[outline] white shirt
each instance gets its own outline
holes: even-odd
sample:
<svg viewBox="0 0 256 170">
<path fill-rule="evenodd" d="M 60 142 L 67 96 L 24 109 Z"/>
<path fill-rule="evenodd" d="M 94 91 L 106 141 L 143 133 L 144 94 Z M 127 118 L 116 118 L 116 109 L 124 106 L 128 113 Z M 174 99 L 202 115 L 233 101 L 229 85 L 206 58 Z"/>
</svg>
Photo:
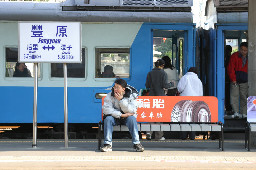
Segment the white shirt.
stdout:
<svg viewBox="0 0 256 170">
<path fill-rule="evenodd" d="M 173 85 L 170 89 L 176 88 L 179 80 L 178 74 L 176 69 L 174 67 L 172 71 L 170 68 L 166 68 L 163 70 L 167 73 L 167 77 L 168 83 L 173 82 L 174 82 L 174 87 Z"/>
<path fill-rule="evenodd" d="M 201 81 L 195 73 L 191 72 L 187 72 L 180 80 L 178 84 L 177 88 L 180 94 L 180 96 L 203 96 L 203 86 Z"/>
</svg>

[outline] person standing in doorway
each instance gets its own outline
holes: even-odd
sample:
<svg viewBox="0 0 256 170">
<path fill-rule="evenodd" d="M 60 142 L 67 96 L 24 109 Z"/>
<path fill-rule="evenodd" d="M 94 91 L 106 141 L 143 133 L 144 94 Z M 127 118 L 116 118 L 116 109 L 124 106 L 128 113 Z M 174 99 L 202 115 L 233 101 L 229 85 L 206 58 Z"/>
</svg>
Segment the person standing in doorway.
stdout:
<svg viewBox="0 0 256 170">
<path fill-rule="evenodd" d="M 248 43 L 243 41 L 240 45 L 240 50 L 237 52 L 231 55 L 230 60 L 228 66 L 228 74 L 231 82 L 230 87 L 230 95 L 231 105 L 234 112 L 234 115 L 231 116 L 234 118 L 246 118 L 247 116 L 247 107 L 248 87 Z M 240 105 L 240 109 L 239 111 L 239 107 Z"/>
<path fill-rule="evenodd" d="M 168 82 L 172 82 L 173 84 L 173 86 L 169 88 L 167 92 L 167 96 L 175 96 L 177 92 L 177 86 L 179 79 L 178 74 L 176 69 L 171 63 L 171 61 L 169 57 L 167 56 L 165 56 L 161 58 L 165 61 L 164 70 L 167 74 Z"/>
<path fill-rule="evenodd" d="M 166 73 L 163 69 L 165 65 L 165 63 L 163 59 L 158 59 L 155 63 L 155 68 L 152 69 L 147 75 L 146 84 L 145 84 L 147 89 L 149 89 L 149 96 L 165 96 L 165 90 L 166 90 L 171 87 L 170 82 L 168 82 L 168 78 Z M 165 140 L 165 139 L 163 136 L 163 132 L 161 131 L 157 132 L 155 132 L 155 137 L 156 139 Z M 147 132 L 146 138 L 149 140 L 151 139 L 152 133 L 153 132 Z"/>
<path fill-rule="evenodd" d="M 230 115 L 229 114 L 232 110 L 232 108 L 230 102 L 230 80 L 229 78 L 227 69 L 229 62 L 232 52 L 232 47 L 230 45 L 226 45 L 225 48 L 224 64 L 225 70 L 225 109 L 226 115 Z"/>
</svg>

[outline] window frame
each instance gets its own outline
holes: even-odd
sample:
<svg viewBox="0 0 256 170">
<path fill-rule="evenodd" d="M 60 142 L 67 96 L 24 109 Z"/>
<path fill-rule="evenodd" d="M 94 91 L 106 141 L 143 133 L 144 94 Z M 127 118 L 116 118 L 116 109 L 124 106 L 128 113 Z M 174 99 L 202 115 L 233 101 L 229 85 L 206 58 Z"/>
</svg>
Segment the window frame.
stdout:
<svg viewBox="0 0 256 170">
<path fill-rule="evenodd" d="M 31 77 L 6 77 L 6 61 L 7 63 L 6 57 L 7 53 L 6 55 L 6 49 L 9 48 L 17 48 L 18 50 L 18 54 L 19 56 L 19 50 L 18 46 L 14 45 L 5 45 L 4 47 L 3 45 L 4 57 L 4 61 L 3 59 L 4 64 L 3 73 L 4 80 L 11 81 L 33 81 L 34 79 L 34 78 L 32 73 Z M 40 67 L 40 77 L 38 77 L 38 79 L 40 82 L 43 78 L 43 63 L 40 63 L 40 66 L 38 68 Z M 17 58 L 17 63 L 19 58 L 19 57 L 18 55 Z M 33 68 L 34 70 L 34 65 Z"/>
<path fill-rule="evenodd" d="M 98 46 L 94 48 L 94 57 L 95 61 L 94 76 L 95 81 L 112 81 L 116 79 L 116 77 L 111 78 L 107 78 L 95 77 L 97 76 L 96 73 L 98 68 L 101 67 L 101 59 L 100 55 L 96 55 L 99 53 L 105 52 L 106 53 L 125 53 L 125 50 L 127 50 L 129 54 L 129 76 L 127 77 L 119 77 L 123 79 L 130 80 L 131 78 L 131 73 L 132 69 L 131 65 L 132 61 L 131 48 L 130 46 L 117 46 L 119 47 L 113 46 Z M 98 49 L 105 49 L 105 51 L 99 52 L 95 51 Z M 120 49 L 120 51 L 114 52 L 111 50 L 115 50 L 113 49 Z"/>
<path fill-rule="evenodd" d="M 83 47 L 85 50 L 84 65 L 85 73 L 84 77 L 67 77 L 68 79 L 68 81 L 83 81 L 87 80 L 88 74 L 88 64 L 87 66 L 88 60 L 88 48 L 86 46 L 82 46 L 81 53 L 81 58 L 82 56 L 82 51 Z M 52 77 L 51 74 L 51 64 L 64 64 L 62 63 L 49 63 L 48 74 L 50 82 L 51 81 L 63 81 L 64 77 Z M 81 64 L 79 63 L 71 63 L 74 64 Z"/>
</svg>

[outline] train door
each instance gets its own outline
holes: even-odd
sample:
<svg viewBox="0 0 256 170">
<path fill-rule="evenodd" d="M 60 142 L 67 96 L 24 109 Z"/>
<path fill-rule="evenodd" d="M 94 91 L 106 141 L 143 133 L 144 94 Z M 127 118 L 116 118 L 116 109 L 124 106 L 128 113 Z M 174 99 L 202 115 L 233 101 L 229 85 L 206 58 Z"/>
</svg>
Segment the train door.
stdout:
<svg viewBox="0 0 256 170">
<path fill-rule="evenodd" d="M 153 63 L 164 56 L 168 56 L 171 60 L 171 64 L 175 67 L 177 71 L 178 77 L 182 76 L 184 72 L 186 72 L 189 66 L 188 65 L 189 60 L 183 56 L 185 52 L 186 54 L 188 50 L 184 50 L 184 40 L 187 39 L 187 32 L 182 30 L 153 30 Z M 194 63 L 190 63 L 191 66 Z M 186 63 L 188 64 L 186 66 L 185 62 Z"/>
<path fill-rule="evenodd" d="M 246 42 L 248 37 L 247 36 L 248 28 L 247 24 L 242 24 L 232 25 L 228 24 L 226 25 L 218 25 L 217 28 L 217 55 L 216 59 L 217 63 L 216 62 L 217 70 L 216 68 L 217 74 L 217 80 L 216 85 L 217 93 L 217 97 L 219 101 L 219 120 L 223 122 L 228 120 L 233 119 L 233 113 L 232 108 L 230 104 L 230 82 L 229 78 L 227 74 L 227 66 L 229 62 L 229 58 L 231 54 L 239 50 L 239 46 L 241 42 Z"/>
<path fill-rule="evenodd" d="M 176 24 L 171 23 L 169 24 L 145 23 L 143 23 L 131 47 L 131 55 L 132 59 L 131 70 L 131 79 L 127 81 L 129 84 L 133 84 L 137 89 L 141 89 L 145 88 L 145 83 L 148 71 L 151 71 L 154 66 L 154 62 L 158 59 L 166 55 L 170 57 L 172 63 L 177 69 L 180 76 L 184 75 L 190 67 L 195 66 L 194 43 L 194 24 L 190 23 Z"/>
</svg>

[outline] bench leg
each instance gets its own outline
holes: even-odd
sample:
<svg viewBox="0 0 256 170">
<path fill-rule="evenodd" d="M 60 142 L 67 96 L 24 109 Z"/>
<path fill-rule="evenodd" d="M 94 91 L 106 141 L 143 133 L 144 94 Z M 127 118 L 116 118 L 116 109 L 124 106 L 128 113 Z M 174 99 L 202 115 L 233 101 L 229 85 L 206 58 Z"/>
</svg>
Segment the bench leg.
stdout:
<svg viewBox="0 0 256 170">
<path fill-rule="evenodd" d="M 221 131 L 219 133 L 219 149 L 223 151 L 224 149 L 224 138 L 223 125 L 221 125 Z"/>
<path fill-rule="evenodd" d="M 100 123 L 99 122 L 98 131 L 98 149 L 99 151 L 102 144 L 102 142 L 101 135 L 102 137 L 101 130 L 102 124 Z"/>
<path fill-rule="evenodd" d="M 248 151 L 250 151 L 251 141 L 251 128 L 249 127 L 248 140 Z"/>
<path fill-rule="evenodd" d="M 221 149 L 221 138 L 222 140 L 221 132 L 219 132 L 219 149 Z"/>
<path fill-rule="evenodd" d="M 247 151 L 248 147 L 248 127 L 246 125 L 245 130 L 245 148 Z"/>
<path fill-rule="evenodd" d="M 221 134 L 222 137 L 222 151 L 224 151 L 224 137 L 223 124 L 222 126 L 222 133 L 221 131 L 222 135 Z"/>
<path fill-rule="evenodd" d="M 222 152 L 224 149 L 224 145 L 223 147 L 224 143 L 223 134 L 222 132 L 219 132 L 219 148 Z"/>
</svg>

